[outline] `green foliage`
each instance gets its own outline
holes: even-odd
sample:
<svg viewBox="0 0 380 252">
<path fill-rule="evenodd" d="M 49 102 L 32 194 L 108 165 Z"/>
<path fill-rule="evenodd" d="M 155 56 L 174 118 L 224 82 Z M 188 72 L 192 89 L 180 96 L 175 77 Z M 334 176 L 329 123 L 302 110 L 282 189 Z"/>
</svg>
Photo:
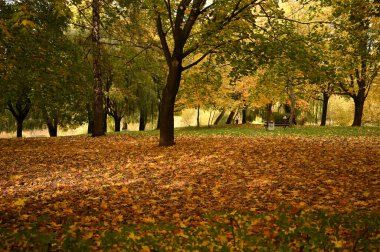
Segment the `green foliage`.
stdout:
<svg viewBox="0 0 380 252">
<path fill-rule="evenodd" d="M 155 223 L 136 225 L 126 225 L 115 231 L 109 231 L 97 233 L 87 228 L 76 227 L 75 225 L 68 226 L 64 232 L 63 239 L 57 239 L 56 234 L 38 229 L 40 223 L 36 223 L 30 228 L 20 228 L 14 232 L 6 229 L 0 229 L 0 248 L 4 250 L 11 248 L 16 248 L 31 251 L 54 251 L 58 250 L 69 251 L 90 251 L 96 248 L 104 250 L 143 251 L 211 251 L 248 251 L 252 250 L 265 251 L 287 251 L 302 250 L 306 251 L 325 250 L 334 250 L 338 251 L 351 250 L 369 251 L 378 248 L 380 244 L 378 237 L 378 228 L 380 224 L 380 215 L 375 213 L 356 212 L 346 213 L 330 213 L 323 211 L 311 211 L 305 212 L 294 207 L 281 207 L 272 213 L 254 214 L 250 212 L 241 213 L 237 212 L 213 213 L 203 217 L 203 222 L 194 226 L 188 226 L 178 219 L 170 223 Z M 101 240 L 97 244 L 91 239 L 94 235 L 101 236 Z"/>
<path fill-rule="evenodd" d="M 72 125 L 78 126 L 83 120 L 84 105 L 88 70 L 81 57 L 81 52 L 78 47 L 65 32 L 68 27 L 70 12 L 67 6 L 58 1 L 23 1 L 13 2 L 7 5 L 11 19 L 6 19 L 6 25 L 9 36 L 2 43 L 6 49 L 5 74 L 0 78 L 0 82 L 3 89 L 0 95 L 0 106 L 9 108 L 9 104 L 15 106 L 25 104 L 25 101 L 31 101 L 32 107 L 28 120 L 35 120 L 31 125 L 41 127 L 43 123 L 46 123 L 53 119 L 58 120 L 61 126 Z"/>
</svg>

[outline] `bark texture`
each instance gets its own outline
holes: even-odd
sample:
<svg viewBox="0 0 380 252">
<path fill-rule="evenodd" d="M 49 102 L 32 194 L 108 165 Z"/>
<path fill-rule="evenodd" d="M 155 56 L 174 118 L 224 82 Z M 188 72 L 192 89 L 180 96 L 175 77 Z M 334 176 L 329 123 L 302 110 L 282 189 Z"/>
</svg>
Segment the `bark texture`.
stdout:
<svg viewBox="0 0 380 252">
<path fill-rule="evenodd" d="M 100 39 L 100 0 L 93 0 L 92 3 L 92 51 L 93 65 L 94 87 L 94 94 L 95 98 L 94 103 L 94 119 L 92 135 L 95 137 L 104 135 L 104 126 L 103 122 L 104 118 L 103 99 L 103 93 L 102 86 L 103 88 L 100 56 L 101 58 Z"/>
</svg>

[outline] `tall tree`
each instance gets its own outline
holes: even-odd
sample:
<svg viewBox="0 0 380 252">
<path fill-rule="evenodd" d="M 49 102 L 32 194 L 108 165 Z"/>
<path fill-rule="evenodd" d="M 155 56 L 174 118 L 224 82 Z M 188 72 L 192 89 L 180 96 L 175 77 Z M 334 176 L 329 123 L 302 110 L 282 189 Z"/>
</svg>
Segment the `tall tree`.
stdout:
<svg viewBox="0 0 380 252">
<path fill-rule="evenodd" d="M 256 10 L 252 7 L 271 1 L 244 0 L 220 1 L 211 2 L 204 0 L 194 0 L 196 1 L 185 0 L 177 1 L 164 0 L 162 1 L 154 1 L 154 7 L 156 18 L 156 25 L 162 48 L 169 71 L 167 77 L 166 85 L 163 90 L 160 117 L 161 124 L 159 146 L 170 146 L 175 144 L 174 139 L 174 107 L 182 76 L 182 72 L 192 67 L 202 61 L 206 56 L 217 48 L 228 42 L 225 37 L 224 41 L 220 38 L 228 34 L 222 32 L 228 28 L 227 26 L 237 20 L 244 14 L 250 14 Z M 189 56 L 202 51 L 202 56 L 198 57 L 193 57 L 194 60 L 187 63 Z"/>
<path fill-rule="evenodd" d="M 367 0 L 348 0 L 346 1 L 336 1 L 333 6 L 334 8 L 333 18 L 334 22 L 334 34 L 335 50 L 339 52 L 341 61 L 340 64 L 341 69 L 347 73 L 345 81 L 341 83 L 340 87 L 346 95 L 350 96 L 353 100 L 355 105 L 354 118 L 352 126 L 361 126 L 365 101 L 368 95 L 374 80 L 378 74 L 380 57 L 380 42 L 379 13 L 380 5 L 379 1 Z"/>
<path fill-rule="evenodd" d="M 92 0 L 91 7 L 92 5 L 92 27 L 91 31 L 92 45 L 93 73 L 94 79 L 94 110 L 94 117 L 92 137 L 100 136 L 104 135 L 104 128 L 103 122 L 104 118 L 103 97 L 103 87 L 101 65 L 101 59 L 100 28 L 101 24 L 100 15 L 100 0 Z"/>
</svg>

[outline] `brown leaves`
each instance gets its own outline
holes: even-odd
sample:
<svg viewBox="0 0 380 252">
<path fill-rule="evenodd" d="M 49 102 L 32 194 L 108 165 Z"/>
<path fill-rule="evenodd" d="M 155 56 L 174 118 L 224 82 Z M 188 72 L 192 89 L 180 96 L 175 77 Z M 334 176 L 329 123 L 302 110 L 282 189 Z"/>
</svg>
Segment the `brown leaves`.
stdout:
<svg viewBox="0 0 380 252">
<path fill-rule="evenodd" d="M 265 137 L 257 138 L 225 137 L 178 137 L 176 146 L 168 148 L 158 148 L 156 137 L 143 137 L 114 136 L 95 139 L 86 137 L 47 139 L 0 140 L 0 162 L 2 166 L 0 173 L 0 224 L 7 226 L 19 226 L 47 214 L 51 220 L 48 228 L 57 230 L 70 221 L 80 226 L 96 229 L 98 223 L 104 223 L 105 227 L 115 229 L 126 223 L 157 223 L 170 220 L 185 226 L 191 226 L 202 221 L 202 215 L 213 211 L 228 210 L 252 211 L 258 213 L 271 211 L 284 203 L 292 205 L 294 213 L 312 208 L 319 208 L 341 211 L 357 209 L 376 211 L 379 206 L 379 162 L 378 150 L 380 139 L 376 137 L 345 138 Z M 95 239 L 91 230 L 85 238 Z M 267 236 L 276 235 L 268 231 Z"/>
</svg>

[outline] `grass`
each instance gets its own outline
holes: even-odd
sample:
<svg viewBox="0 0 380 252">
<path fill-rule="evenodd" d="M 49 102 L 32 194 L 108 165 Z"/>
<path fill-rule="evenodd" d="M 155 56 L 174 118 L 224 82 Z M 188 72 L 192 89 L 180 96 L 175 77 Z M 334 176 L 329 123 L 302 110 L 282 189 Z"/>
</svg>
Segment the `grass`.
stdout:
<svg viewBox="0 0 380 252">
<path fill-rule="evenodd" d="M 284 128 L 280 127 L 276 127 L 274 131 L 268 131 L 263 127 L 256 125 L 222 125 L 224 126 L 199 127 L 193 127 L 175 128 L 175 136 L 310 136 L 319 137 L 328 136 L 347 137 L 370 136 L 380 136 L 380 127 L 344 127 L 340 126 L 320 127 L 317 126 L 289 127 Z M 117 134 L 126 134 L 136 136 L 159 135 L 159 130 L 151 130 L 142 132 L 134 131 L 115 133 Z"/>
</svg>

